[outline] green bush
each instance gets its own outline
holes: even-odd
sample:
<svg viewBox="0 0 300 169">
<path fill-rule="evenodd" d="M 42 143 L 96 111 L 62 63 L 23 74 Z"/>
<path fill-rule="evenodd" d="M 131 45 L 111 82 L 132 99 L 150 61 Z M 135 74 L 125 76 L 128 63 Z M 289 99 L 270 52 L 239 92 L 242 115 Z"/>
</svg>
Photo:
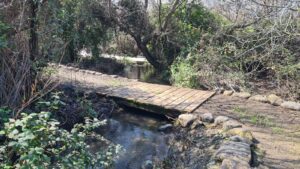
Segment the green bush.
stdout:
<svg viewBox="0 0 300 169">
<path fill-rule="evenodd" d="M 1 109 L 0 107 L 0 130 L 2 130 L 4 126 L 4 123 L 8 122 L 9 119 L 12 113 L 11 114 L 11 110 L 6 107 L 2 107 Z"/>
<path fill-rule="evenodd" d="M 208 46 L 204 52 L 199 52 L 197 48 L 192 48 L 188 49 L 189 53 L 187 56 L 177 60 L 171 67 L 171 71 L 172 81 L 174 85 L 180 86 L 213 90 L 211 89 L 221 88 L 221 87 L 229 89 L 236 88 L 237 86 L 240 88 L 245 88 L 246 77 L 244 73 L 240 69 L 240 61 L 232 56 L 232 53 L 234 53 L 234 50 L 229 44 L 222 47 L 218 47 L 214 46 L 212 47 Z"/>
<path fill-rule="evenodd" d="M 29 168 L 86 168 L 96 166 L 101 166 L 105 168 L 111 165 L 115 155 L 119 149 L 118 146 L 112 146 L 107 149 L 107 151 L 103 151 L 97 154 L 92 154 L 88 149 L 89 145 L 85 142 L 87 138 L 94 137 L 102 141 L 107 143 L 107 140 L 93 132 L 93 129 L 105 124 L 105 121 L 102 121 L 86 119 L 85 124 L 76 124 L 73 129 L 69 131 L 59 128 L 59 122 L 50 118 L 50 113 L 46 112 L 42 112 L 40 113 L 22 114 L 20 119 L 10 119 L 5 125 L 4 130 L 0 131 L 0 135 L 5 138 L 4 144 L 0 146 L 0 168 L 20 168 L 24 169 Z"/>
<path fill-rule="evenodd" d="M 199 86 L 198 81 L 198 75 L 196 69 L 194 69 L 193 65 L 192 65 L 187 61 L 189 60 L 179 59 L 173 63 L 171 67 L 171 80 L 172 84 L 173 84 L 180 87 L 186 87 L 195 88 Z"/>
</svg>

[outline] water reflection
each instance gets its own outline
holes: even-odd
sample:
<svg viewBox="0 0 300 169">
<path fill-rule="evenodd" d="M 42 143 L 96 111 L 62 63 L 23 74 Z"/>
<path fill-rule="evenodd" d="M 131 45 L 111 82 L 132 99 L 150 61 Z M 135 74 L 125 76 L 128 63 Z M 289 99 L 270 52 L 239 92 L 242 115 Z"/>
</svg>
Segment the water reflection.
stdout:
<svg viewBox="0 0 300 169">
<path fill-rule="evenodd" d="M 153 67 L 151 65 L 147 64 L 129 64 L 125 65 L 123 76 L 128 78 L 131 79 L 142 79 L 146 78 L 147 75 L 148 77 L 148 74 L 154 71 Z"/>
<path fill-rule="evenodd" d="M 123 147 L 125 151 L 121 154 L 119 159 L 116 162 L 114 168 L 119 169 L 138 169 L 142 166 L 145 161 L 149 160 L 154 162 L 163 160 L 167 155 L 168 148 L 167 141 L 168 135 L 166 135 L 157 131 L 157 128 L 161 125 L 166 123 L 166 121 L 162 119 L 150 116 L 142 116 L 137 114 L 127 113 L 122 112 L 114 115 L 112 119 L 110 119 L 106 128 L 101 131 L 104 137 Z M 98 146 L 93 145 L 94 148 Z"/>
</svg>

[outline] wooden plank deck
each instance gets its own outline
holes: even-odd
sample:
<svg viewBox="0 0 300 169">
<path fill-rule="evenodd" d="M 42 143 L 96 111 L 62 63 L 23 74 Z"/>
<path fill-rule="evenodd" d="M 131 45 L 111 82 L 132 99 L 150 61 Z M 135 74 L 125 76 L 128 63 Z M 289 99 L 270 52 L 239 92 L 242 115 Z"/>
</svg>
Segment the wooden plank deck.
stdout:
<svg viewBox="0 0 300 169">
<path fill-rule="evenodd" d="M 209 91 L 204 91 L 186 88 L 182 88 L 165 85 L 154 84 L 139 82 L 138 81 L 120 77 L 103 74 L 91 71 L 86 71 L 64 66 L 56 67 L 57 72 L 54 76 L 63 82 L 67 82 L 82 86 L 94 88 L 97 92 L 97 93 L 118 99 L 122 100 L 124 102 L 130 103 L 130 105 L 136 105 L 139 109 L 142 105 L 143 108 L 148 110 L 153 108 L 153 111 L 158 111 L 159 109 L 163 113 L 167 111 L 169 112 L 190 113 L 194 111 L 199 107 L 207 100 L 215 94 L 215 92 Z"/>
</svg>

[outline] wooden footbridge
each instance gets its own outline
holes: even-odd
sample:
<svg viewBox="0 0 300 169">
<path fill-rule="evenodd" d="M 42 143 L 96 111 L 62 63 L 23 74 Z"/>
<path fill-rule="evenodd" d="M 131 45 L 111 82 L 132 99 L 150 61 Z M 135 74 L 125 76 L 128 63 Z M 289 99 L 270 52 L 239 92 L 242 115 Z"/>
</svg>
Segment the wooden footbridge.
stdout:
<svg viewBox="0 0 300 169">
<path fill-rule="evenodd" d="M 58 79 L 63 83 L 71 83 L 79 87 L 91 89 L 95 90 L 98 94 L 107 96 L 113 98 L 121 103 L 156 113 L 164 114 L 172 116 L 176 116 L 181 113 L 190 113 L 194 111 L 199 107 L 207 100 L 215 94 L 215 92 L 209 91 L 194 90 L 194 89 L 176 87 L 172 86 L 155 84 L 146 83 L 113 75 L 104 74 L 97 72 L 59 65 L 60 66 L 51 65 L 57 72 L 54 77 Z"/>
</svg>

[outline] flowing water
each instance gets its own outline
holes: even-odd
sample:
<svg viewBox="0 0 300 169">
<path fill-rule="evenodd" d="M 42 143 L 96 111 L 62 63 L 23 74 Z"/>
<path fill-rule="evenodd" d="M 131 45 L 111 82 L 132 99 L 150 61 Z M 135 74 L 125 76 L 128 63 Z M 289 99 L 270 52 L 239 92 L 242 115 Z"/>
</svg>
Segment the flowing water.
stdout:
<svg viewBox="0 0 300 169">
<path fill-rule="evenodd" d="M 122 112 L 113 115 L 113 117 L 109 120 L 107 128 L 101 132 L 103 136 L 113 142 L 122 146 L 125 151 L 121 155 L 120 153 L 120 158 L 116 162 L 114 168 L 119 169 L 139 169 L 147 161 L 161 161 L 167 156 L 168 148 L 167 142 L 168 140 L 168 135 L 157 131 L 158 127 L 168 122 L 164 119 L 157 116 L 149 116 L 144 112 L 132 113 L 128 113 Z M 97 145 L 97 143 L 93 143 L 92 147 L 98 148 L 102 147 Z"/>
</svg>

